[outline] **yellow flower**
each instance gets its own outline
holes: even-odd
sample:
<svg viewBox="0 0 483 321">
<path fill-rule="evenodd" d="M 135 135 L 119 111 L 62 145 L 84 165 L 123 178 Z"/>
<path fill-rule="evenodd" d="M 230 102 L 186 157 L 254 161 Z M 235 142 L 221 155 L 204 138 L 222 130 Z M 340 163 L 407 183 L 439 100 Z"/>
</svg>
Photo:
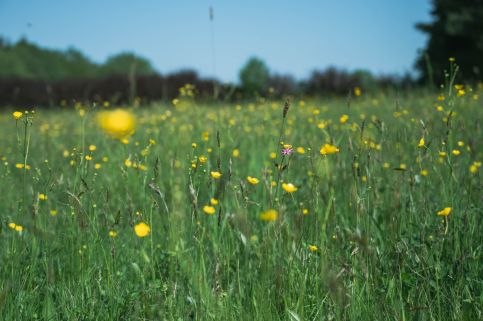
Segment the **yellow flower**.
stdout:
<svg viewBox="0 0 483 321">
<path fill-rule="evenodd" d="M 451 213 L 452 209 L 451 207 L 445 207 L 444 209 L 437 212 L 437 215 L 440 216 L 447 216 Z"/>
<path fill-rule="evenodd" d="M 99 169 L 103 166 L 99 163 L 96 163 L 94 166 L 95 169 Z"/>
<path fill-rule="evenodd" d="M 277 155 L 275 152 L 271 152 L 270 154 L 270 158 L 273 159 L 274 159 L 278 156 Z"/>
<path fill-rule="evenodd" d="M 129 159 L 127 159 L 124 161 L 124 165 L 127 167 L 131 167 L 133 164 L 131 160 Z"/>
<path fill-rule="evenodd" d="M 9 223 L 8 226 L 9 228 L 14 229 L 15 229 L 16 225 L 16 224 L 12 222 L 13 223 Z"/>
<path fill-rule="evenodd" d="M 278 216 L 278 212 L 277 211 L 273 209 L 270 209 L 265 211 L 260 214 L 260 219 L 263 221 L 271 222 L 276 220 Z"/>
<path fill-rule="evenodd" d="M 201 164 L 202 164 L 206 163 L 207 159 L 207 157 L 205 156 L 200 156 L 198 159 Z"/>
<path fill-rule="evenodd" d="M 98 148 L 94 145 L 91 145 L 88 147 L 89 151 L 94 151 Z"/>
<path fill-rule="evenodd" d="M 305 154 L 305 150 L 304 147 L 297 147 L 296 152 L 299 154 Z"/>
<path fill-rule="evenodd" d="M 38 200 L 46 201 L 48 199 L 47 195 L 43 194 L 45 193 L 40 193 L 38 197 L 40 199 Z"/>
<path fill-rule="evenodd" d="M 19 225 L 17 225 L 16 224 L 15 229 L 17 232 L 22 232 L 23 230 L 23 226 Z"/>
<path fill-rule="evenodd" d="M 421 148 L 425 147 L 425 142 L 424 138 L 421 138 L 419 142 L 418 147 Z"/>
<path fill-rule="evenodd" d="M 456 156 L 460 155 L 462 153 L 458 150 L 454 149 L 453 151 L 452 149 L 452 154 Z"/>
<path fill-rule="evenodd" d="M 150 226 L 143 222 L 140 222 L 140 223 L 134 226 L 134 230 L 137 236 L 142 238 L 143 237 L 147 236 L 150 232 L 151 231 Z"/>
<path fill-rule="evenodd" d="M 339 148 L 333 145 L 327 144 L 324 144 L 320 150 L 320 154 L 325 156 L 325 155 L 338 153 L 340 151 Z"/>
<path fill-rule="evenodd" d="M 283 182 L 282 187 L 285 191 L 289 193 L 293 193 L 293 192 L 297 191 L 298 188 L 291 183 L 284 183 Z"/>
<path fill-rule="evenodd" d="M 58 211 L 53 209 L 54 210 L 50 210 L 50 215 L 52 216 L 56 216 L 58 213 Z"/>
<path fill-rule="evenodd" d="M 109 135 L 113 137 L 118 139 L 122 139 L 127 137 L 134 133 L 136 124 L 135 117 L 133 114 L 125 110 L 119 109 L 111 111 L 103 111 L 98 114 L 98 122 L 101 128 Z"/>
<path fill-rule="evenodd" d="M 446 157 L 447 155 L 447 153 L 445 152 L 439 152 L 439 156 L 442 157 Z"/>
<path fill-rule="evenodd" d="M 210 201 L 211 205 L 217 205 L 219 202 L 217 199 L 213 198 L 211 198 Z"/>
<path fill-rule="evenodd" d="M 20 169 L 24 168 L 24 164 L 20 163 L 18 163 L 14 166 L 18 169 Z"/>
<path fill-rule="evenodd" d="M 308 247 L 309 251 L 314 252 L 316 252 L 318 249 L 318 247 L 314 245 L 309 245 Z"/>
<path fill-rule="evenodd" d="M 402 163 L 399 165 L 399 168 L 404 170 L 408 168 L 407 167 L 406 164 Z"/>
<path fill-rule="evenodd" d="M 232 152 L 232 156 L 236 158 L 238 158 L 240 154 L 239 150 L 238 149 L 234 149 Z"/>
<path fill-rule="evenodd" d="M 346 123 L 349 118 L 349 116 L 345 114 L 341 116 L 339 120 L 341 124 L 342 124 Z"/>
<path fill-rule="evenodd" d="M 109 232 L 109 236 L 112 238 L 114 238 L 119 234 L 115 231 L 111 230 Z M 136 234 L 138 234 L 138 237 L 139 235 L 136 231 Z"/>
<path fill-rule="evenodd" d="M 12 112 L 14 113 L 12 114 L 15 120 L 19 120 L 21 117 L 22 119 L 23 113 L 19 111 L 14 111 L 16 112 Z"/>
<path fill-rule="evenodd" d="M 360 95 L 361 97 L 362 91 L 360 87 L 356 87 L 355 86 L 354 91 L 355 96 L 359 97 Z"/>
<path fill-rule="evenodd" d="M 210 173 L 211 177 L 215 179 L 218 179 L 223 175 L 219 172 L 215 171 L 211 171 Z"/>
<path fill-rule="evenodd" d="M 428 170 L 424 169 L 422 169 L 420 173 L 422 176 L 427 176 L 428 174 Z"/>
<path fill-rule="evenodd" d="M 308 215 L 309 214 L 309 210 L 307 209 L 303 209 L 302 214 L 304 215 Z"/>
<path fill-rule="evenodd" d="M 85 159 L 88 161 L 92 160 L 92 156 L 88 155 L 87 156 L 86 154 Z"/>
<path fill-rule="evenodd" d="M 248 175 L 247 180 L 250 184 L 255 185 L 259 183 L 259 180 L 256 178 L 249 176 Z"/>
<path fill-rule="evenodd" d="M 462 147 L 466 144 L 462 141 L 459 141 L 457 142 L 458 146 Z"/>
<path fill-rule="evenodd" d="M 390 164 L 386 162 L 384 163 L 382 164 L 384 165 L 382 165 L 384 169 L 388 169 L 390 166 Z"/>
<path fill-rule="evenodd" d="M 209 205 L 205 205 L 203 208 L 204 213 L 208 215 L 212 215 L 215 214 L 216 210 L 215 207 Z"/>
</svg>

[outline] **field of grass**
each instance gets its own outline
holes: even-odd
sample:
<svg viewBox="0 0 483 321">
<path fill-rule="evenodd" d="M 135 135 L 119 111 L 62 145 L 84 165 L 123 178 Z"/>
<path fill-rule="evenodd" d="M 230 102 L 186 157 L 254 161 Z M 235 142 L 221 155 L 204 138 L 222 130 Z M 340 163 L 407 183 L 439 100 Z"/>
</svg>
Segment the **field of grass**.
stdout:
<svg viewBox="0 0 483 321">
<path fill-rule="evenodd" d="M 122 114 L 123 128 L 104 120 L 119 112 L 111 106 L 41 109 L 13 117 L 12 110 L 0 114 L 0 320 L 422 320 L 482 320 L 483 306 L 481 152 L 483 114 L 481 89 L 457 88 L 435 93 L 416 92 L 403 95 L 364 92 L 349 99 L 292 100 L 288 109 L 284 101 L 263 99 L 237 104 L 222 103 L 202 104 L 185 92 L 174 103 L 146 106 L 124 106 L 128 114 Z"/>
</svg>

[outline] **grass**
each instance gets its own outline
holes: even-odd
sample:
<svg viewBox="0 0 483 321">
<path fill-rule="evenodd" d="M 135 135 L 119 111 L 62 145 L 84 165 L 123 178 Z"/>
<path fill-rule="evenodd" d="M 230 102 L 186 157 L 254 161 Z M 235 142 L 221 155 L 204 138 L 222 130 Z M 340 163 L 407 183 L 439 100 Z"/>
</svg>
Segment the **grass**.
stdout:
<svg viewBox="0 0 483 321">
<path fill-rule="evenodd" d="M 474 320 L 482 319 L 483 295 L 481 259 L 482 241 L 481 171 L 482 108 L 478 90 L 460 96 L 446 90 L 444 100 L 436 94 L 416 92 L 403 96 L 366 92 L 348 102 L 344 99 L 294 100 L 283 118 L 284 102 L 261 99 L 236 105 L 222 103 L 203 105 L 184 95 L 176 103 L 128 108 L 137 117 L 137 131 L 125 142 L 112 138 L 100 129 L 95 118 L 98 111 L 113 108 L 78 105 L 76 109 L 37 110 L 15 121 L 9 111 L 0 116 L 0 215 L 0 315 L 2 320 Z M 141 221 L 149 225 L 152 233 L 141 239 L 132 228 Z M 276 221 L 261 221 L 260 213 L 273 208 L 278 213 Z M 319 149 L 326 143 L 339 147 L 339 152 L 322 156 Z M 216 197 L 215 214 L 207 216 L 202 209 Z M 295 184 L 297 191 L 288 194 L 281 187 L 282 182 Z M 281 156 L 282 144 L 293 144 L 293 153 Z M 447 206 L 453 209 L 447 217 L 436 214 Z M 247 175 L 260 179 L 257 185 L 249 184 Z M 222 172 L 221 179 L 212 179 L 211 171 Z M 345 123 L 341 123 L 341 115 L 349 116 Z M 424 136 L 424 147 L 417 146 Z"/>
</svg>

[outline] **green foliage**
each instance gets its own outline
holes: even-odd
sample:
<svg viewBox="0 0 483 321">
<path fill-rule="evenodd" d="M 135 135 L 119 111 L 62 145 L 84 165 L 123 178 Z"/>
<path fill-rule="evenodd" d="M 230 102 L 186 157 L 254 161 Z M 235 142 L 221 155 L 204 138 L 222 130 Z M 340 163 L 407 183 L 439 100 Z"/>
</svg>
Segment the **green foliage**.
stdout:
<svg viewBox="0 0 483 321">
<path fill-rule="evenodd" d="M 269 82 L 269 70 L 265 63 L 261 60 L 255 57 L 249 59 L 247 63 L 243 67 L 240 71 L 239 77 L 241 82 L 242 89 L 248 94 L 261 93 L 266 90 Z"/>
<path fill-rule="evenodd" d="M 155 71 L 148 60 L 144 58 L 136 56 L 132 53 L 123 53 L 109 57 L 101 68 L 102 74 L 128 74 L 133 72 L 137 75 L 145 75 L 154 74 Z"/>
<path fill-rule="evenodd" d="M 417 28 L 429 36 L 429 40 L 425 49 L 421 54 L 417 61 L 416 66 L 421 73 L 423 79 L 427 81 L 432 81 L 433 77 L 437 85 L 443 82 L 445 71 L 449 71 L 449 64 L 448 59 L 451 57 L 455 58 L 460 68 L 460 75 L 462 79 L 473 81 L 483 80 L 483 1 L 477 0 L 433 0 L 433 6 L 432 13 L 433 21 L 429 23 L 421 23 L 417 25 Z"/>
<path fill-rule="evenodd" d="M 94 63 L 77 49 L 71 48 L 65 51 L 53 50 L 42 48 L 23 39 L 12 45 L 3 40 L 0 41 L 0 77 L 12 77 L 43 80 L 53 81 L 68 78 L 85 78 L 100 77 L 115 74 L 124 74 L 129 73 L 133 67 L 137 75 L 151 74 L 155 72 L 148 60 L 130 53 L 125 53 L 114 56 L 108 59 L 105 64 L 101 65 Z"/>
</svg>

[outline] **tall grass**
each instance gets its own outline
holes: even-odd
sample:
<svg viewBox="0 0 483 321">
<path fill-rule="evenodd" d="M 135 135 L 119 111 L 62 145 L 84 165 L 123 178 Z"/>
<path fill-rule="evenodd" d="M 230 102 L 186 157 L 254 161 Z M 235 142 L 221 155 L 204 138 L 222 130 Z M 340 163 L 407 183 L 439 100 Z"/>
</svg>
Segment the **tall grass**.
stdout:
<svg viewBox="0 0 483 321">
<path fill-rule="evenodd" d="M 99 108 L 80 106 L 80 110 L 38 110 L 30 126 L 18 120 L 18 130 L 29 130 L 28 156 L 17 149 L 16 122 L 8 113 L 0 116 L 0 221 L 0 320 L 477 320 L 482 318 L 483 293 L 481 260 L 482 238 L 481 173 L 477 163 L 482 160 L 481 103 L 478 90 L 465 88 L 465 95 L 457 96 L 457 91 L 444 92 L 444 98 L 434 94 L 398 97 L 364 92 L 347 104 L 345 100 L 293 100 L 288 111 L 282 102 L 261 99 L 237 105 L 215 104 L 199 105 L 191 98 L 181 96 L 176 106 L 163 104 L 130 109 L 138 118 L 136 133 L 125 142 L 110 138 L 99 129 L 95 120 Z M 138 238 L 132 227 L 143 220 L 152 228 L 148 237 Z M 260 213 L 272 208 L 279 213 L 274 222 L 260 221 Z M 339 147 L 339 153 L 322 156 L 319 150 L 326 143 Z M 212 197 L 218 200 L 215 216 L 202 212 Z M 282 183 L 293 183 L 299 190 L 289 194 L 280 187 Z M 292 144 L 292 154 L 281 155 L 282 144 Z M 447 217 L 437 215 L 445 206 L 453 209 Z M 260 179 L 256 186 L 246 182 L 247 175 Z M 221 179 L 212 179 L 210 171 L 222 172 Z M 10 222 L 23 227 L 21 232 L 9 227 Z M 18 139 L 23 152 L 28 139 Z M 30 166 L 30 170 L 14 166 L 18 163 Z M 344 113 L 349 119 L 344 123 L 339 119 Z M 417 144 L 424 137 L 424 148 Z"/>
</svg>

